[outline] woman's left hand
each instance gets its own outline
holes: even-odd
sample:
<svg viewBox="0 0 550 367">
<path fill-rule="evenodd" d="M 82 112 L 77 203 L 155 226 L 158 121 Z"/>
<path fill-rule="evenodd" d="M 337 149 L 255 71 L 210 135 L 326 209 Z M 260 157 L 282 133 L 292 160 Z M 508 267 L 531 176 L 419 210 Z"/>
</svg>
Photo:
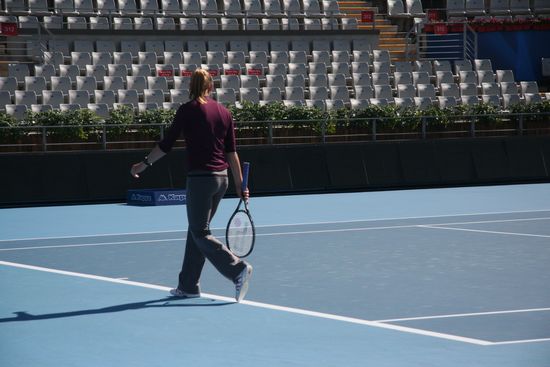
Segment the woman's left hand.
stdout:
<svg viewBox="0 0 550 367">
<path fill-rule="evenodd" d="M 139 162 L 131 166 L 130 174 L 135 178 L 139 178 L 140 177 L 139 174 L 144 171 L 147 167 L 143 162 Z"/>
</svg>

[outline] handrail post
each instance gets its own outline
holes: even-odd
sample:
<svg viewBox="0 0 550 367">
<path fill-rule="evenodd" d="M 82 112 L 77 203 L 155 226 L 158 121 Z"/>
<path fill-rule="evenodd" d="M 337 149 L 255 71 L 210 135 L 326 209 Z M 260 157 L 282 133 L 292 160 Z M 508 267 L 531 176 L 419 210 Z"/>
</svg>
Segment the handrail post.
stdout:
<svg viewBox="0 0 550 367">
<path fill-rule="evenodd" d="M 377 121 L 378 120 L 374 119 L 371 121 L 373 122 L 372 131 L 372 140 L 374 141 L 378 140 L 376 139 L 377 129 Z"/>
<path fill-rule="evenodd" d="M 422 117 L 422 139 L 426 139 L 426 130 L 427 126 L 426 117 Z"/>
<path fill-rule="evenodd" d="M 523 134 L 524 126 L 523 122 L 524 116 L 523 114 L 520 114 L 519 119 L 518 125 L 519 135 L 522 136 Z"/>
<path fill-rule="evenodd" d="M 104 123 L 102 130 L 102 148 L 104 151 L 107 150 L 107 128 L 105 124 Z"/>
<path fill-rule="evenodd" d="M 471 116 L 469 116 L 473 118 L 471 118 L 470 127 L 470 135 L 471 137 L 475 137 L 476 136 L 475 131 L 475 118 Z"/>
<path fill-rule="evenodd" d="M 268 128 L 268 144 L 273 145 L 273 125 L 272 121 L 269 121 Z"/>
<path fill-rule="evenodd" d="M 42 141 L 43 151 L 46 152 L 47 150 L 47 134 L 46 127 L 44 126 L 41 127 L 42 135 Z"/>
<path fill-rule="evenodd" d="M 326 142 L 326 133 L 327 119 L 323 119 L 325 120 L 322 120 L 322 124 L 321 133 L 322 143 L 325 144 Z"/>
</svg>

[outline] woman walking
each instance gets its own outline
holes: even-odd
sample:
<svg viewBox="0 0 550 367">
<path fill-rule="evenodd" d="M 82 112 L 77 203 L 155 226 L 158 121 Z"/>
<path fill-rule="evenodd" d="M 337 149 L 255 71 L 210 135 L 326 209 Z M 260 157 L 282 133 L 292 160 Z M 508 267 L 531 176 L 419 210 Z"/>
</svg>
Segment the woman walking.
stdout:
<svg viewBox="0 0 550 367">
<path fill-rule="evenodd" d="M 186 143 L 189 170 L 187 180 L 187 200 L 188 231 L 184 258 L 178 281 L 178 286 L 169 292 L 176 297 L 194 298 L 200 296 L 200 277 L 206 258 L 224 276 L 235 283 L 236 291 L 236 299 L 239 303 L 245 296 L 252 271 L 252 266 L 233 255 L 226 246 L 212 235 L 209 226 L 218 206 L 228 187 L 228 167 L 231 170 L 238 197 L 248 200 L 249 195 L 248 188 L 241 192 L 242 178 L 240 162 L 237 154 L 233 120 L 229 111 L 223 106 L 209 97 L 213 87 L 212 78 L 206 70 L 198 69 L 192 74 L 190 86 L 190 101 L 179 108 L 170 127 L 165 136 L 142 161 L 133 165 L 131 169 L 131 175 L 138 179 L 141 173 L 170 151 L 178 137 L 183 133 Z"/>
</svg>

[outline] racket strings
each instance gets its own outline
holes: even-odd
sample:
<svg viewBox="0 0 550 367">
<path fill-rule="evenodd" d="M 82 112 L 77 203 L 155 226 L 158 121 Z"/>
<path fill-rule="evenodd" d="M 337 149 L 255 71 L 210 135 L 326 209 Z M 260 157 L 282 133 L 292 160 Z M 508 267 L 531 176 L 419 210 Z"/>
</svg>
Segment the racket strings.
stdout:
<svg viewBox="0 0 550 367">
<path fill-rule="evenodd" d="M 237 212 L 233 217 L 228 227 L 227 236 L 228 246 L 235 255 L 240 256 L 246 255 L 252 248 L 254 240 L 254 232 L 252 223 L 248 215 L 244 212 Z"/>
</svg>

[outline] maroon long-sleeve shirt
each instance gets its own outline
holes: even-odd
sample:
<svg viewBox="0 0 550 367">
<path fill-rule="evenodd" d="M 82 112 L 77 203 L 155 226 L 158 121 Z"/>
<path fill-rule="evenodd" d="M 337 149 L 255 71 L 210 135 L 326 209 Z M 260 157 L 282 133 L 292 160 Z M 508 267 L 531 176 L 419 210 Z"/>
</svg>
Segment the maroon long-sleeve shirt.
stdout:
<svg viewBox="0 0 550 367">
<path fill-rule="evenodd" d="M 211 98 L 207 98 L 207 103 L 201 104 L 197 100 L 193 100 L 181 106 L 176 113 L 172 124 L 165 135 L 164 139 L 158 143 L 159 148 L 166 153 L 171 150 L 175 142 L 182 133 L 185 139 L 188 155 L 189 171 L 203 170 L 208 171 L 221 171 L 228 168 L 225 153 L 236 151 L 234 124 L 231 114 L 226 108 Z"/>
</svg>

